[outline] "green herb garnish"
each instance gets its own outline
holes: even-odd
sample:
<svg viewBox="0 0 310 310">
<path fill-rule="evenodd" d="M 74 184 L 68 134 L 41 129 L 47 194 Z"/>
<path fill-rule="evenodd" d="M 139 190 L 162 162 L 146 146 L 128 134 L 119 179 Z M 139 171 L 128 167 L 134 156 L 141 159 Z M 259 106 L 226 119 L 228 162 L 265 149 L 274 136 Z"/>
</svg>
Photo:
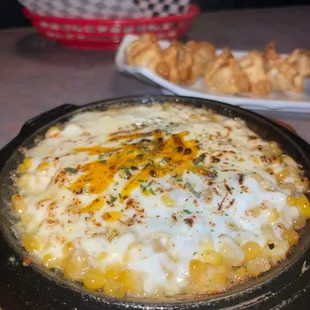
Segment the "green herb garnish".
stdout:
<svg viewBox="0 0 310 310">
<path fill-rule="evenodd" d="M 198 198 L 200 198 L 201 194 L 196 191 L 195 190 L 192 184 L 188 182 L 186 182 L 185 185 L 189 190 L 192 194 Z"/>
<path fill-rule="evenodd" d="M 123 166 L 119 169 L 123 169 L 125 173 L 128 178 L 132 177 L 132 174 L 130 170 L 127 166 Z"/>
<path fill-rule="evenodd" d="M 188 211 L 190 210 L 184 209 L 183 208 L 183 212 L 187 214 L 191 214 L 193 212 Z"/>
<path fill-rule="evenodd" d="M 66 173 L 73 174 L 75 174 L 79 171 L 76 169 L 71 167 L 67 167 L 64 169 Z"/>
<path fill-rule="evenodd" d="M 110 202 L 112 203 L 116 201 L 118 199 L 117 196 L 115 196 L 111 194 L 110 197 Z"/>
<path fill-rule="evenodd" d="M 196 159 L 193 160 L 193 163 L 197 166 L 202 162 L 203 162 L 206 156 L 206 154 L 202 153 L 204 154 L 199 155 Z"/>
</svg>

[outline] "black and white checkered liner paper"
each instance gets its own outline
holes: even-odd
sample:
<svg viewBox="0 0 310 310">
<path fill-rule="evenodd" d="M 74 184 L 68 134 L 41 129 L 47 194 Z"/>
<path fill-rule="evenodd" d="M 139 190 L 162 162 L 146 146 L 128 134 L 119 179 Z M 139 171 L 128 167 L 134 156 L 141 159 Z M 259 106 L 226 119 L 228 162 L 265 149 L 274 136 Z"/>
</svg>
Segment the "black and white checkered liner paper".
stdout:
<svg viewBox="0 0 310 310">
<path fill-rule="evenodd" d="M 174 15 L 187 12 L 188 6 L 190 0 L 18 0 L 21 4 L 32 12 L 39 15 L 59 17 L 76 18 L 86 18 L 84 19 L 95 18 L 109 19 L 118 18 L 136 18 L 162 16 Z"/>
<path fill-rule="evenodd" d="M 134 0 L 134 2 L 141 12 L 143 13 L 144 17 L 156 17 L 160 16 L 162 17 L 172 15 L 176 15 L 180 14 L 185 13 L 188 11 L 189 4 L 189 0 Z"/>
</svg>

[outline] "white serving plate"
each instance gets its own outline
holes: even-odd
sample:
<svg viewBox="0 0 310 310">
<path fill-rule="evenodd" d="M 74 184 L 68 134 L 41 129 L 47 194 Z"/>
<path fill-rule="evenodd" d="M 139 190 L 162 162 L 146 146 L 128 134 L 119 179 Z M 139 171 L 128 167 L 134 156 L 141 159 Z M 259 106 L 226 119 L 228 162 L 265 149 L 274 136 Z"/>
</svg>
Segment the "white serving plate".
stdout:
<svg viewBox="0 0 310 310">
<path fill-rule="evenodd" d="M 287 112 L 297 112 L 310 113 L 310 79 L 307 79 L 305 83 L 305 91 L 301 94 L 297 94 L 289 92 L 273 92 L 267 96 L 263 97 L 259 97 L 251 94 L 237 95 L 230 95 L 220 94 L 210 90 L 205 84 L 203 79 L 198 79 L 193 85 L 185 86 L 176 85 L 164 79 L 148 69 L 141 67 L 134 67 L 126 64 L 125 53 L 125 49 L 130 43 L 138 38 L 138 36 L 132 35 L 127 35 L 123 40 L 116 54 L 115 61 L 118 71 L 129 74 L 142 81 L 160 86 L 164 94 L 173 94 L 220 101 L 252 110 L 267 110 Z M 242 51 L 231 51 L 235 57 L 239 57 L 248 52 Z M 170 43 L 167 41 L 159 41 L 160 47 L 167 47 Z M 217 50 L 217 54 L 221 52 L 221 50 Z"/>
</svg>

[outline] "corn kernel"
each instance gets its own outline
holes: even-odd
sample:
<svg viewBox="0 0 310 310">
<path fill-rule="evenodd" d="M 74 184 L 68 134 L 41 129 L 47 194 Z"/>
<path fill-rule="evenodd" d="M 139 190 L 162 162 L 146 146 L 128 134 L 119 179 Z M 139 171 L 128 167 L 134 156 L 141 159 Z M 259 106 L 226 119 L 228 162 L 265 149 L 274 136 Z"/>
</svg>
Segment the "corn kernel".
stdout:
<svg viewBox="0 0 310 310">
<path fill-rule="evenodd" d="M 289 245 L 287 241 L 283 240 L 274 240 L 268 242 L 268 246 L 267 244 L 262 251 L 262 256 L 263 254 L 264 258 L 268 259 L 271 264 L 275 264 L 282 260 L 286 258 L 286 255 L 289 249 Z"/>
<path fill-rule="evenodd" d="M 236 281 L 240 281 L 244 280 L 247 276 L 247 272 L 245 267 L 243 266 L 238 268 L 233 271 L 233 279 Z"/>
<path fill-rule="evenodd" d="M 63 253 L 64 257 L 69 257 L 74 249 L 74 246 L 72 242 L 69 242 L 65 244 L 63 248 Z"/>
<path fill-rule="evenodd" d="M 301 215 L 307 218 L 310 218 L 310 204 L 308 199 L 305 195 L 301 195 L 297 200 L 296 206 L 297 206 Z"/>
<path fill-rule="evenodd" d="M 22 242 L 24 246 L 27 251 L 38 251 L 42 248 L 42 244 L 39 239 L 38 237 L 32 236 L 28 234 L 27 234 L 22 237 Z"/>
<path fill-rule="evenodd" d="M 212 266 L 212 267 L 216 267 L 220 266 L 223 262 L 223 258 L 221 254 L 214 251 L 207 250 L 209 251 L 203 251 L 201 254 L 201 258 L 203 262 L 208 264 Z"/>
<path fill-rule="evenodd" d="M 73 280 L 78 281 L 82 279 L 84 274 L 88 271 L 89 267 L 89 263 L 88 263 L 86 254 L 84 252 L 80 251 L 76 251 L 72 253 L 70 257 L 67 261 L 64 271 L 64 276 L 69 279 Z"/>
<path fill-rule="evenodd" d="M 283 169 L 283 170 L 275 174 L 275 176 L 278 182 L 281 183 L 289 176 L 290 176 L 290 171 L 286 169 Z"/>
<path fill-rule="evenodd" d="M 126 294 L 126 292 L 123 286 L 117 281 L 112 279 L 108 279 L 104 287 L 104 293 L 108 295 L 113 297 L 120 298 L 124 297 Z"/>
<path fill-rule="evenodd" d="M 208 267 L 208 265 L 199 260 L 191 260 L 189 268 L 189 272 L 190 276 L 192 282 L 199 285 L 205 285 L 207 280 L 207 276 L 206 275 Z"/>
<path fill-rule="evenodd" d="M 43 265 L 47 268 L 51 269 L 52 268 L 59 269 L 63 270 L 65 266 L 65 261 L 64 259 L 55 257 L 51 254 L 45 254 L 42 260 Z"/>
<path fill-rule="evenodd" d="M 107 258 L 108 254 L 105 252 L 100 252 L 100 253 L 96 255 L 96 260 L 98 261 L 105 260 L 103 259 Z"/>
<path fill-rule="evenodd" d="M 255 217 L 259 217 L 261 213 L 262 209 L 260 207 L 256 207 L 256 208 L 251 209 L 248 211 L 251 216 Z"/>
<path fill-rule="evenodd" d="M 224 290 L 226 287 L 227 280 L 227 276 L 225 274 L 221 273 L 215 273 L 212 278 L 208 287 L 211 293 L 212 292 L 218 292 Z"/>
<path fill-rule="evenodd" d="M 306 224 L 306 218 L 301 216 L 297 218 L 293 221 L 294 226 L 293 226 L 295 230 L 299 230 L 303 228 Z"/>
<path fill-rule="evenodd" d="M 41 173 L 46 173 L 48 170 L 50 165 L 49 162 L 42 162 L 41 165 L 40 163 L 36 169 L 36 172 Z"/>
<path fill-rule="evenodd" d="M 283 154 L 281 157 L 282 162 L 288 167 L 296 167 L 297 165 L 295 161 L 294 162 L 293 158 L 286 154 Z"/>
<path fill-rule="evenodd" d="M 54 126 L 52 127 L 50 127 L 47 131 L 45 135 L 46 138 L 54 138 L 59 136 L 60 134 L 60 129 L 58 127 Z"/>
<path fill-rule="evenodd" d="M 105 212 L 102 216 L 103 219 L 108 222 L 112 222 L 117 220 L 121 217 L 122 213 L 121 211 L 111 211 L 109 212 Z"/>
<path fill-rule="evenodd" d="M 20 173 L 24 173 L 30 169 L 32 164 L 31 162 L 31 158 L 27 157 L 26 157 L 23 162 L 24 163 L 19 164 L 17 168 L 17 171 Z"/>
<path fill-rule="evenodd" d="M 84 274 L 82 281 L 83 281 L 84 286 L 90 290 L 91 290 L 95 291 L 100 289 L 103 288 L 106 282 L 106 275 L 104 271 L 98 268 L 93 268 Z"/>
<path fill-rule="evenodd" d="M 268 222 L 271 224 L 273 224 L 278 220 L 279 216 L 279 215 L 276 209 L 272 208 L 273 209 L 270 209 L 268 213 L 269 213 L 268 216 Z"/>
<path fill-rule="evenodd" d="M 222 255 L 225 261 L 231 265 L 232 266 L 239 266 L 243 264 L 245 257 L 243 250 L 238 246 L 231 246 L 230 244 L 226 243 L 220 247 L 219 251 Z"/>
<path fill-rule="evenodd" d="M 176 202 L 170 195 L 166 193 L 167 194 L 164 194 L 161 198 L 162 201 L 165 206 L 171 208 L 169 207 L 174 207 L 176 206 Z"/>
<path fill-rule="evenodd" d="M 130 270 L 123 270 L 119 275 L 118 279 L 117 279 L 120 284 L 122 285 L 124 289 L 129 295 L 137 297 L 142 296 L 144 292 L 144 287 L 143 278 L 137 272 Z"/>
<path fill-rule="evenodd" d="M 296 197 L 292 196 L 287 196 L 286 201 L 289 206 L 296 206 L 297 202 L 297 201 Z"/>
<path fill-rule="evenodd" d="M 107 267 L 105 271 L 106 271 L 106 278 L 108 279 L 112 279 L 116 280 L 118 277 L 123 268 L 123 265 L 119 263 L 114 263 Z"/>
<path fill-rule="evenodd" d="M 268 271 L 271 267 L 270 263 L 269 263 L 268 259 L 267 259 L 263 257 L 257 257 L 252 260 L 248 261 L 246 265 L 247 272 L 252 276 L 255 277 L 264 272 Z"/>
<path fill-rule="evenodd" d="M 290 246 L 292 246 L 298 242 L 299 238 L 299 234 L 292 228 L 290 229 L 288 229 L 285 233 L 285 235 L 286 239 Z"/>
<path fill-rule="evenodd" d="M 14 212 L 16 215 L 20 215 L 25 212 L 26 208 L 26 206 L 24 202 L 23 196 L 18 194 L 14 194 L 12 197 L 12 208 Z"/>
<path fill-rule="evenodd" d="M 247 261 L 254 259 L 261 251 L 261 249 L 260 245 L 255 242 L 248 242 L 244 244 L 243 243 L 242 247 L 245 254 L 245 255 Z"/>
<path fill-rule="evenodd" d="M 282 151 L 279 146 L 276 142 L 270 142 L 269 147 L 270 145 L 270 149 L 272 153 L 272 154 L 277 155 L 281 155 L 282 153 Z"/>
<path fill-rule="evenodd" d="M 251 160 L 255 163 L 259 163 L 257 164 L 261 163 L 261 159 L 259 157 L 255 156 L 251 158 L 253 159 Z"/>
</svg>

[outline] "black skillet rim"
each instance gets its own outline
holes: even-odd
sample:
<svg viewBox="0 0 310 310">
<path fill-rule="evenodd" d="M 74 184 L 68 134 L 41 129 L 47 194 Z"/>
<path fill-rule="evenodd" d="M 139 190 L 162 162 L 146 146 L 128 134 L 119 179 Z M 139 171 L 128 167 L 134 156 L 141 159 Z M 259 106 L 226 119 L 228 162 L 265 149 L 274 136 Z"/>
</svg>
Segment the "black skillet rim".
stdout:
<svg viewBox="0 0 310 310">
<path fill-rule="evenodd" d="M 228 298 L 229 292 L 216 298 L 211 302 L 209 297 L 206 302 L 202 299 L 194 302 L 160 303 L 136 302 L 114 300 L 109 298 L 104 302 L 99 298 L 92 298 L 82 289 L 82 295 L 73 291 L 81 291 L 78 287 L 71 289 L 60 286 L 53 280 L 48 280 L 35 272 L 27 272 L 28 280 L 39 277 L 38 282 L 45 282 L 45 285 L 56 285 L 56 291 L 63 290 L 74 295 L 80 306 L 81 299 L 94 309 L 97 309 L 96 305 L 103 306 L 107 309 L 141 308 L 162 309 L 187 309 L 191 308 L 210 309 L 217 309 L 223 306 L 230 309 L 237 308 L 241 309 L 253 307 L 257 308 L 261 305 L 266 309 L 266 302 L 273 300 L 282 292 L 286 291 L 288 288 L 297 287 L 296 281 L 296 271 L 303 267 L 300 263 L 301 258 L 297 256 L 310 257 L 310 252 L 305 250 L 297 255 L 292 255 L 285 263 L 281 265 L 282 276 L 279 282 L 275 286 L 275 280 L 269 280 L 260 285 L 260 289 L 248 288 L 244 293 Z M 310 155 L 309 146 L 307 143 L 286 129 L 263 117 L 250 111 L 234 106 L 218 102 L 207 100 L 188 97 L 174 96 L 138 96 L 134 97 L 125 97 L 105 100 L 78 107 L 73 105 L 64 105 L 47 112 L 25 123 L 19 135 L 0 152 L 0 166 L 13 153 L 17 145 L 26 140 L 31 133 L 51 125 L 56 120 L 66 118 L 81 112 L 120 103 L 128 103 L 147 104 L 158 103 L 166 101 L 182 103 L 184 102 L 191 105 L 212 107 L 217 113 L 221 113 L 230 117 L 239 116 L 245 120 L 249 119 L 250 123 L 257 122 L 260 127 L 267 126 L 265 130 L 265 135 L 271 129 L 281 135 L 304 156 L 310 174 L 310 161 L 306 157 Z M 305 271 L 300 280 L 303 284 L 301 289 L 294 291 L 296 298 L 304 293 L 305 288 L 309 289 L 308 285 L 310 282 L 309 272 Z M 8 246 L 2 234 L 0 237 L 1 256 L 7 256 L 6 249 L 16 257 L 16 254 L 12 248 Z M 2 262 L 0 257 L 1 266 L 6 265 L 13 275 L 16 268 Z M 291 283 L 287 286 L 283 274 L 287 275 L 291 273 L 290 279 Z M 22 267 L 20 272 L 32 270 L 31 266 L 27 268 Z M 279 292 L 272 292 L 272 284 Z M 55 302 L 58 303 L 64 303 L 63 299 Z M 270 305 L 277 306 L 273 301 Z M 279 280 L 279 275 L 274 278 Z M 58 309 L 58 305 L 54 304 L 55 307 Z M 272 272 L 276 273 L 275 268 Z M 2 271 L 0 266 L 0 275 Z M 309 248 L 308 242 L 306 247 Z M 243 296 L 247 293 L 247 297 Z M 292 273 L 293 268 L 295 273 Z M 257 295 L 258 290 L 260 295 Z"/>
</svg>

